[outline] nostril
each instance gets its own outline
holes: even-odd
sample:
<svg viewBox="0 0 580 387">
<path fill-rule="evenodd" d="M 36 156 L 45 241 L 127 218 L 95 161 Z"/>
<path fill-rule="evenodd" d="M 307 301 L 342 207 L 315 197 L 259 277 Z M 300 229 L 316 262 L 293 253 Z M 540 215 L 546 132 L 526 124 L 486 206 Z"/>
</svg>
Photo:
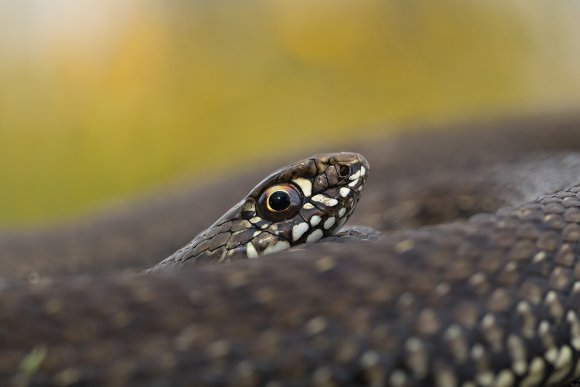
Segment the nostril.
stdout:
<svg viewBox="0 0 580 387">
<path fill-rule="evenodd" d="M 350 175 L 351 171 L 350 166 L 348 165 L 340 165 L 339 170 L 339 176 L 342 177 L 346 177 Z"/>
</svg>

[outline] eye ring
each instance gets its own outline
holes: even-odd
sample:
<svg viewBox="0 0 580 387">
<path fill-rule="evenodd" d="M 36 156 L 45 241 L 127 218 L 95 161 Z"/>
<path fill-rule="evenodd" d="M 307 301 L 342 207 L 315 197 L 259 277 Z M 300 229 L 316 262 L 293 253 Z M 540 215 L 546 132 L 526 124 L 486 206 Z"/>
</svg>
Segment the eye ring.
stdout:
<svg viewBox="0 0 580 387">
<path fill-rule="evenodd" d="M 301 207 L 303 198 L 299 190 L 291 184 L 286 183 L 284 184 L 277 184 L 267 188 L 263 191 L 258 200 L 257 207 L 260 216 L 273 221 L 281 221 L 289 219 L 295 216 L 299 211 Z"/>
</svg>

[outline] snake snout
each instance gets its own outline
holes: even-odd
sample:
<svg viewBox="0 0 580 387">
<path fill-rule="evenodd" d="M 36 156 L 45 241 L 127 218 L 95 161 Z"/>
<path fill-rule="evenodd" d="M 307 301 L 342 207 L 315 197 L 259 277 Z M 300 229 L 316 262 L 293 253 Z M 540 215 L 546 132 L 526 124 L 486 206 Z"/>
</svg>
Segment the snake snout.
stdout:
<svg viewBox="0 0 580 387">
<path fill-rule="evenodd" d="M 349 177 L 355 174 L 359 171 L 365 171 L 365 172 L 369 170 L 369 163 L 364 156 L 358 153 L 352 152 L 341 152 L 334 154 L 333 157 L 340 170 L 343 167 L 349 168 L 348 173 L 340 173 L 341 176 L 349 175 Z"/>
<path fill-rule="evenodd" d="M 343 192 L 347 189 L 358 192 L 362 191 L 367 179 L 369 168 L 369 164 L 365 157 L 360 154 L 352 152 L 340 152 L 335 155 L 334 160 L 336 162 L 339 180 L 337 186 L 340 187 L 344 187 Z"/>
<path fill-rule="evenodd" d="M 363 166 L 367 171 L 370 169 L 370 165 L 366 158 L 363 155 L 356 153 L 358 161 L 362 167 Z"/>
</svg>

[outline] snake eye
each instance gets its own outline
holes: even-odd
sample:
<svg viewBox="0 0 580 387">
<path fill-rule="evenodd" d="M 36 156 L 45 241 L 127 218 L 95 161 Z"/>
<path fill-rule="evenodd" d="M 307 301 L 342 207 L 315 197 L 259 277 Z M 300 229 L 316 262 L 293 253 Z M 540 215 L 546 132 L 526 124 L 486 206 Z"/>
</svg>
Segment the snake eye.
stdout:
<svg viewBox="0 0 580 387">
<path fill-rule="evenodd" d="M 349 165 L 340 165 L 339 170 L 339 176 L 342 177 L 346 177 L 350 175 L 351 174 L 351 170 Z"/>
<path fill-rule="evenodd" d="M 288 219 L 294 216 L 300 209 L 302 202 L 302 197 L 298 190 L 291 184 L 279 184 L 267 188 L 260 196 L 258 200 L 258 208 L 261 216 L 274 221 L 279 221 Z"/>
</svg>

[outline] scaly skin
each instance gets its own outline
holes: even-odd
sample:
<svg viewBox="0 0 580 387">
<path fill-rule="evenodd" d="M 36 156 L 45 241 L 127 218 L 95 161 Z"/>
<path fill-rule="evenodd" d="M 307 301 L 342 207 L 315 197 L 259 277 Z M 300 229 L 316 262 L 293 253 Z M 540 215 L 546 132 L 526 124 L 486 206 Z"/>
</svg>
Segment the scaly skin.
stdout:
<svg viewBox="0 0 580 387">
<path fill-rule="evenodd" d="M 383 239 L 344 243 L 318 243 L 254 260 L 199 267 L 184 264 L 181 269 L 148 275 L 100 274 L 71 277 L 54 275 L 67 270 L 65 257 L 55 257 L 40 278 L 35 285 L 15 279 L 5 279 L 1 290 L 0 373 L 3 386 L 12 382 L 33 385 L 130 385 L 149 386 L 234 385 L 238 386 L 419 385 L 554 385 L 578 375 L 580 332 L 580 199 L 580 156 L 559 151 L 580 149 L 580 120 L 524 124 L 525 130 L 509 130 L 511 124 L 503 124 L 494 132 L 485 127 L 480 131 L 394 139 L 361 147 L 373 167 L 373 177 L 353 218 L 383 231 Z M 17 235 L 4 243 L 4 256 L 31 248 L 17 243 L 31 240 Z M 40 357 L 39 366 L 24 372 L 21 361 Z M 451 219 L 480 212 L 484 214 L 450 223 Z M 516 209 L 494 210 L 508 204 Z M 153 260 L 143 259 L 146 268 Z M 15 261 L 14 272 L 22 270 Z"/>
</svg>

